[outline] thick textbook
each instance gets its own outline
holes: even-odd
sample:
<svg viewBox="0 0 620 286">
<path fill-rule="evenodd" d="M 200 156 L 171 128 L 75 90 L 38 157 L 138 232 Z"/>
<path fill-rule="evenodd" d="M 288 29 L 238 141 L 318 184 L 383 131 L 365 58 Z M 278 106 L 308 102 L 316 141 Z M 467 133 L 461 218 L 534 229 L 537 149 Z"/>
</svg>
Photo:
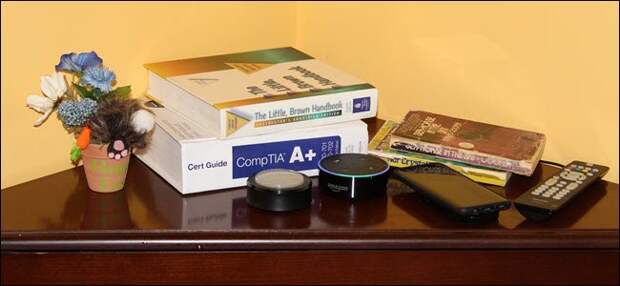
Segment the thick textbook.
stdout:
<svg viewBox="0 0 620 286">
<path fill-rule="evenodd" d="M 399 150 L 391 149 L 389 142 L 390 136 L 395 129 L 400 125 L 393 121 L 386 121 L 371 140 L 368 147 L 368 153 L 381 157 L 388 162 L 391 166 L 400 168 L 435 162 L 442 163 L 475 181 L 481 183 L 501 186 L 505 186 L 512 173 L 483 167 L 476 166 L 431 155 L 415 152 L 404 152 Z"/>
<path fill-rule="evenodd" d="M 219 138 L 247 136 L 362 119 L 375 116 L 377 111 L 377 90 L 374 86 L 343 72 L 291 47 L 153 63 L 144 65 L 149 71 L 149 93 L 155 99 L 160 101 L 169 108 L 185 115 L 206 128 L 217 128 Z"/>
<path fill-rule="evenodd" d="M 178 113 L 159 105 L 154 106 L 152 102 L 147 104 L 155 114 L 155 125 L 150 144 L 143 150 L 136 154 L 141 160 L 183 194 L 237 187 L 246 185 L 247 178 L 260 170 L 275 168 L 293 169 L 310 176 L 318 175 L 317 163 L 321 158 L 338 153 L 367 153 L 368 132 L 366 124 L 359 120 L 325 126 L 304 128 L 264 135 L 222 139 L 217 139 L 217 130 L 205 129 Z"/>
<path fill-rule="evenodd" d="M 423 111 L 410 111 L 400 125 L 393 133 L 390 139 L 390 146 L 394 149 L 431 154 L 451 160 L 497 169 L 528 176 L 532 174 L 543 153 L 546 138 L 544 134 L 500 126 L 442 115 Z"/>
</svg>

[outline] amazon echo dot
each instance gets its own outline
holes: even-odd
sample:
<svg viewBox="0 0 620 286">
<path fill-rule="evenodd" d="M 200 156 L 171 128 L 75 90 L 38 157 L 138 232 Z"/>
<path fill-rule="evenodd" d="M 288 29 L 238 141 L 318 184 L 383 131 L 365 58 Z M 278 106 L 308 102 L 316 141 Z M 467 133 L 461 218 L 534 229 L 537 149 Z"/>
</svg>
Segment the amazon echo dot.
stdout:
<svg viewBox="0 0 620 286">
<path fill-rule="evenodd" d="M 384 160 L 376 156 L 365 154 L 346 153 L 329 156 L 324 158 L 318 163 L 319 173 L 319 187 L 321 191 L 329 193 L 333 195 L 350 199 L 363 199 L 381 195 L 385 195 L 390 167 Z"/>
<path fill-rule="evenodd" d="M 268 169 L 256 173 L 248 178 L 247 185 L 247 194 L 246 199 L 249 204 L 254 207 L 265 210 L 278 212 L 289 211 L 305 208 L 310 206 L 312 199 L 312 192 L 311 194 L 312 182 L 306 175 L 296 171 L 287 169 Z"/>
</svg>

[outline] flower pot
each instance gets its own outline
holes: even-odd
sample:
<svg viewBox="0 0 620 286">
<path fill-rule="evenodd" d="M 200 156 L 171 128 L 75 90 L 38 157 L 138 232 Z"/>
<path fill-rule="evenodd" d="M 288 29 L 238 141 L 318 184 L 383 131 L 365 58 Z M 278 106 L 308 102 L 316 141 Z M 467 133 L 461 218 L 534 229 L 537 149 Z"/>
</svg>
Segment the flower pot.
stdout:
<svg viewBox="0 0 620 286">
<path fill-rule="evenodd" d="M 91 144 L 85 149 L 81 151 L 83 164 L 89 188 L 94 191 L 105 193 L 114 192 L 123 189 L 127 172 L 130 155 L 120 159 L 121 160 L 111 159 L 107 156 L 107 145 Z"/>
</svg>

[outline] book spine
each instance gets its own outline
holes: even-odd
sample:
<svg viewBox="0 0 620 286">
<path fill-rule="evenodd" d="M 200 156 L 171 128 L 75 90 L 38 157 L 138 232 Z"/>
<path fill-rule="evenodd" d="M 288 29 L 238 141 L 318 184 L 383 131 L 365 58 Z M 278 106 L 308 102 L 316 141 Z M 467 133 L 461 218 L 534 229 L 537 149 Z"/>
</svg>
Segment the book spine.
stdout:
<svg viewBox="0 0 620 286">
<path fill-rule="evenodd" d="M 247 183 L 247 178 L 259 171 L 266 169 L 280 168 L 296 170 L 310 176 L 318 175 L 318 161 L 324 157 L 340 153 L 367 153 L 368 132 L 366 124 L 360 121 L 347 122 L 333 125 L 328 128 L 317 127 L 265 135 L 226 139 L 207 138 L 203 139 L 184 139 L 173 133 L 193 133 L 192 130 L 173 130 L 192 126 L 180 124 L 167 124 L 174 119 L 181 123 L 184 119 L 172 117 L 168 118 L 157 118 L 151 144 L 137 156 L 145 163 L 170 183 L 182 194 L 194 193 L 242 186 Z"/>
<path fill-rule="evenodd" d="M 501 186 L 505 186 L 510 177 L 510 173 L 502 171 L 495 171 L 482 168 L 478 168 L 473 166 L 465 166 L 464 163 L 458 162 L 450 162 L 446 160 L 428 158 L 424 158 L 402 154 L 395 152 L 371 150 L 369 148 L 369 153 L 383 158 L 387 161 L 389 165 L 393 167 L 402 168 L 430 163 L 442 163 L 465 176 L 477 182 L 487 184 Z"/>
<path fill-rule="evenodd" d="M 220 109 L 220 116 L 222 124 L 220 128 L 220 136 L 229 138 L 265 134 L 298 128 L 302 128 L 332 124 L 368 118 L 376 116 L 377 110 L 377 89 L 369 87 L 369 88 L 317 95 L 298 97 L 293 96 L 289 99 L 245 105 Z"/>
<path fill-rule="evenodd" d="M 391 148 L 407 152 L 417 152 L 435 155 L 447 159 L 475 165 L 502 170 L 513 173 L 525 175 L 531 175 L 533 172 L 533 165 L 526 162 L 523 162 L 486 154 L 434 144 L 408 139 L 403 139 L 400 137 L 392 135 L 390 142 Z"/>
</svg>

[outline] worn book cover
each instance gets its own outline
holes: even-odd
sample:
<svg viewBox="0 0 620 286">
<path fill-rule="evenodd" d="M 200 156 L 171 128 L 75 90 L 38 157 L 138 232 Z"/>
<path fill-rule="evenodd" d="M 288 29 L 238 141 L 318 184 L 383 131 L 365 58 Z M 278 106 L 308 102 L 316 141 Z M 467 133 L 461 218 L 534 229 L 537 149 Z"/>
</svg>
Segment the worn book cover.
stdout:
<svg viewBox="0 0 620 286">
<path fill-rule="evenodd" d="M 400 168 L 435 162 L 444 164 L 462 174 L 477 182 L 487 184 L 501 186 L 505 186 L 511 175 L 509 172 L 471 165 L 466 163 L 450 160 L 433 155 L 415 152 L 405 152 L 390 148 L 390 136 L 396 128 L 400 125 L 393 121 L 387 120 L 382 126 L 371 140 L 368 147 L 368 153 L 381 157 L 394 167 Z"/>
<path fill-rule="evenodd" d="M 463 119 L 422 111 L 410 111 L 400 125 L 391 136 L 390 142 L 391 148 L 407 151 L 419 152 L 431 154 L 449 159 L 492 168 L 529 176 L 534 170 L 543 153 L 545 142 L 545 135 L 540 133 L 522 130 Z"/>
</svg>

